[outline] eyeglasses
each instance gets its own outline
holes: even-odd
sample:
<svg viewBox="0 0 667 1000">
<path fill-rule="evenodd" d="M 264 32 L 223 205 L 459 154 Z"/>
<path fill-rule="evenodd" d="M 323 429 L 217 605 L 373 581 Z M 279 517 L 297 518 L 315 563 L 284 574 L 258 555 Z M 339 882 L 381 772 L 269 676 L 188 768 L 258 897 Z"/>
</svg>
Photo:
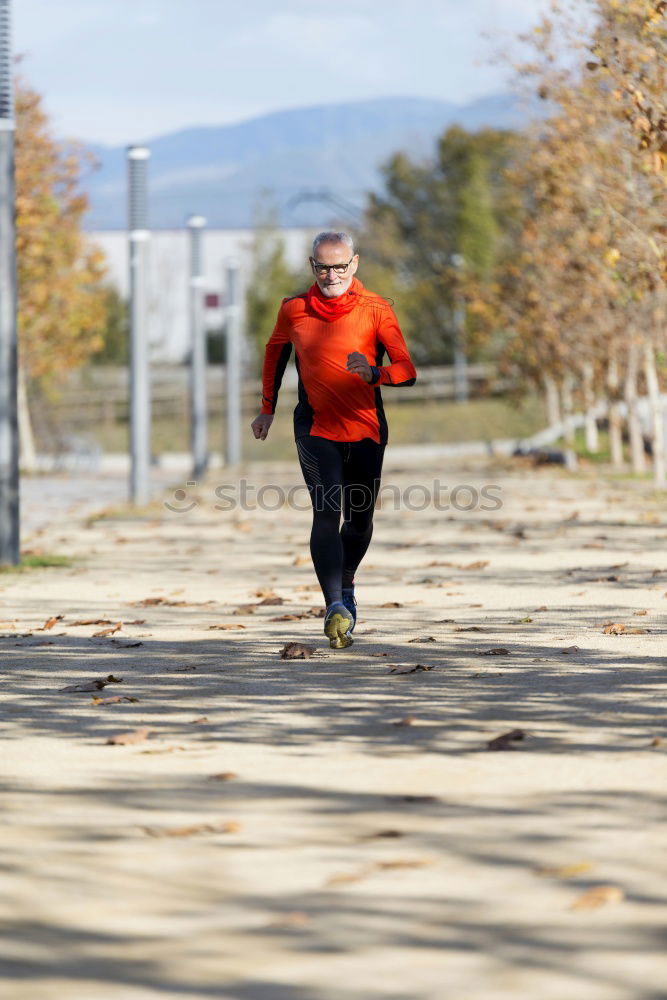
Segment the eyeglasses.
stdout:
<svg viewBox="0 0 667 1000">
<path fill-rule="evenodd" d="M 344 275 L 354 259 L 354 255 L 346 264 L 327 265 L 316 261 L 311 257 L 310 262 L 313 269 L 318 276 L 322 277 L 326 276 L 329 271 L 332 270 L 338 275 Z"/>
</svg>

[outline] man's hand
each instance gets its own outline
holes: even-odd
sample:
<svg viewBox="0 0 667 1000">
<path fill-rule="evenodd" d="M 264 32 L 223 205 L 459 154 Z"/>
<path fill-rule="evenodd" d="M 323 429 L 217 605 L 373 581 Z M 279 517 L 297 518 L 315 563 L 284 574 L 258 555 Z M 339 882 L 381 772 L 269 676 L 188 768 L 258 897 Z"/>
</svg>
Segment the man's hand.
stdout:
<svg viewBox="0 0 667 1000">
<path fill-rule="evenodd" d="M 255 439 L 265 440 L 268 434 L 275 415 L 261 413 L 252 421 L 251 426 Z"/>
<path fill-rule="evenodd" d="M 353 352 L 348 355 L 347 364 L 347 370 L 352 373 L 358 375 L 365 383 L 370 383 L 373 376 L 370 364 L 362 353 L 358 352 Z"/>
</svg>

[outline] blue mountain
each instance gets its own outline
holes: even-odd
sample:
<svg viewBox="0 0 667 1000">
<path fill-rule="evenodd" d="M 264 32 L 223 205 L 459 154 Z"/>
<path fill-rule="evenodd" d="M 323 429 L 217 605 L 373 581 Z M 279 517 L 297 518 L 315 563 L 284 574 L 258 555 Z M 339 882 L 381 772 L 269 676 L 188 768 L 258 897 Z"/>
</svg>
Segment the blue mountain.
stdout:
<svg viewBox="0 0 667 1000">
<path fill-rule="evenodd" d="M 182 228 L 189 214 L 204 214 L 210 228 L 245 227 L 253 225 L 260 202 L 268 200 L 274 205 L 283 226 L 320 225 L 328 212 L 332 220 L 349 221 L 362 208 L 367 192 L 379 189 L 381 182 L 380 165 L 399 149 L 419 159 L 431 154 L 436 138 L 449 126 L 457 124 L 473 131 L 484 127 L 515 129 L 525 124 L 526 114 L 511 95 L 496 95 L 459 106 L 445 101 L 399 97 L 282 111 L 227 126 L 190 128 L 150 139 L 149 183 L 150 225 L 156 229 Z M 124 229 L 127 223 L 126 147 L 92 147 L 100 167 L 86 181 L 91 207 L 86 226 L 90 229 Z"/>
</svg>

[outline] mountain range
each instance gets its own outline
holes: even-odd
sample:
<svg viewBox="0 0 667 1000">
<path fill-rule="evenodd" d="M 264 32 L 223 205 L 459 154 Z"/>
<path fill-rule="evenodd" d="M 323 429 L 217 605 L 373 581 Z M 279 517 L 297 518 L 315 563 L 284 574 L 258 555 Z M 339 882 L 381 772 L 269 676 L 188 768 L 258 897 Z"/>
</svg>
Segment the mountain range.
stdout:
<svg viewBox="0 0 667 1000">
<path fill-rule="evenodd" d="M 400 97 L 280 111 L 228 126 L 189 128 L 158 137 L 146 144 L 149 148 L 149 225 L 155 229 L 182 229 L 189 214 L 204 215 L 210 228 L 243 228 L 254 225 L 261 202 L 271 201 L 279 223 L 285 226 L 316 226 L 355 220 L 364 204 L 365 194 L 381 187 L 380 166 L 399 149 L 420 160 L 431 155 L 438 135 L 455 123 L 473 131 L 485 127 L 513 129 L 525 125 L 527 114 L 512 95 L 500 94 L 459 105 L 440 100 Z M 86 227 L 92 230 L 124 229 L 127 224 L 127 147 L 91 146 L 99 165 L 85 183 L 91 206 Z"/>
</svg>

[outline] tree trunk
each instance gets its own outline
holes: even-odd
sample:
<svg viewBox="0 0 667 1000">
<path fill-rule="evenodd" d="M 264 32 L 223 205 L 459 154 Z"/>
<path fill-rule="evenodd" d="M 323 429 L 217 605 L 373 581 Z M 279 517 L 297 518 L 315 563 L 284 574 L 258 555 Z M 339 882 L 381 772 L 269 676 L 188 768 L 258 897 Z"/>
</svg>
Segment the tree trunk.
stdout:
<svg viewBox="0 0 667 1000">
<path fill-rule="evenodd" d="M 595 407 L 594 384 L 594 372 L 593 365 L 589 362 L 584 365 L 583 374 L 583 384 L 585 415 L 585 438 L 587 451 L 591 454 L 597 454 L 599 450 L 599 439 L 597 421 L 594 411 Z"/>
<path fill-rule="evenodd" d="M 665 451 L 665 438 L 663 418 L 663 412 L 660 395 L 658 378 L 656 369 L 654 349 L 652 344 L 646 343 L 644 350 L 644 368 L 651 411 L 654 481 L 656 486 L 662 487 L 666 484 Z"/>
<path fill-rule="evenodd" d="M 610 397 L 608 410 L 609 440 L 611 456 L 611 461 L 613 468 L 619 470 L 624 467 L 622 432 L 622 417 L 618 397 L 619 384 L 618 367 L 615 359 L 611 359 L 609 363 L 607 379 Z"/>
<path fill-rule="evenodd" d="M 546 393 L 547 413 L 549 426 L 552 427 L 562 422 L 559 394 L 557 385 L 555 379 L 549 375 L 544 375 L 544 382 Z"/>
<path fill-rule="evenodd" d="M 25 372 L 23 368 L 19 367 L 17 387 L 17 399 L 20 467 L 23 472 L 34 472 L 36 468 L 36 452 L 28 401 Z"/>
<path fill-rule="evenodd" d="M 572 447 L 575 443 L 574 414 L 574 409 L 573 388 L 574 380 L 571 373 L 566 373 L 563 379 L 562 391 L 564 429 L 564 438 L 567 444 Z"/>
<path fill-rule="evenodd" d="M 634 342 L 630 343 L 628 357 L 628 364 L 625 382 L 625 400 L 628 408 L 627 417 L 632 467 L 634 474 L 643 474 L 646 470 L 646 464 L 644 447 L 643 430 L 639 413 L 637 385 L 638 375 L 638 345 Z"/>
</svg>

